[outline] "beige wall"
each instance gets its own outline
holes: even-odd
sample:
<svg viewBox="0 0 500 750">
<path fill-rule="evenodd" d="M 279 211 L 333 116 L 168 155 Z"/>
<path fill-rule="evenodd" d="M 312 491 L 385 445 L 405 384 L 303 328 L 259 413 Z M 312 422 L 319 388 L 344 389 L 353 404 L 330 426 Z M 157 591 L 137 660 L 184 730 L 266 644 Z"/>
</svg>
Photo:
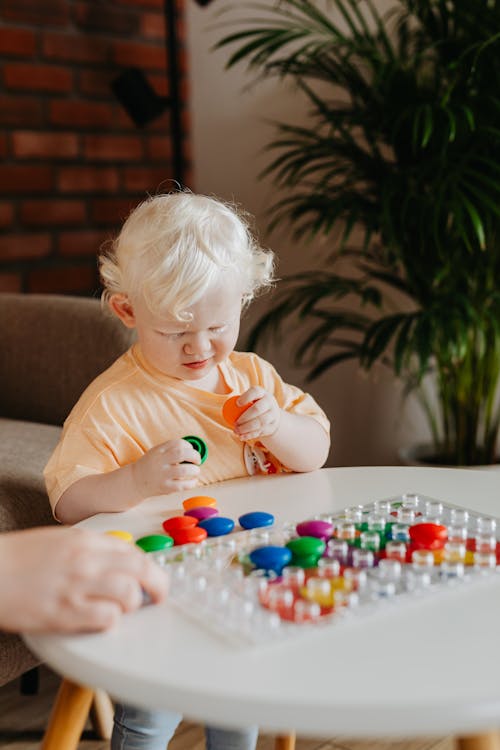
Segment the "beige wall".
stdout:
<svg viewBox="0 0 500 750">
<path fill-rule="evenodd" d="M 274 132 L 266 120 L 300 121 L 305 112 L 295 92 L 286 90 L 283 84 L 264 82 L 248 87 L 253 79 L 242 67 L 228 71 L 224 70 L 227 53 L 210 49 L 223 35 L 217 13 L 229 4 L 223 0 L 214 0 L 209 7 L 202 9 L 192 0 L 187 5 L 188 39 L 190 62 L 195 190 L 238 202 L 255 216 L 262 244 L 272 248 L 279 257 L 279 276 L 318 264 L 322 256 L 319 248 L 292 241 L 284 230 L 270 235 L 266 230 L 266 209 L 277 196 L 271 182 L 258 179 L 259 172 L 267 162 L 262 150 Z M 403 408 L 399 386 L 383 368 L 369 374 L 359 372 L 354 364 L 343 364 L 307 387 L 323 407 L 332 421 L 332 451 L 329 465 L 398 464 L 397 447 L 426 438 L 427 434 L 418 411 L 410 405 Z M 275 350 L 264 349 L 259 352 L 275 364 L 283 377 L 304 388 L 305 373 L 293 367 L 285 335 L 284 344 Z M 266 296 L 256 302 L 243 324 L 243 332 L 257 313 L 266 308 Z M 246 6 L 242 0 L 233 0 L 232 5 Z"/>
</svg>

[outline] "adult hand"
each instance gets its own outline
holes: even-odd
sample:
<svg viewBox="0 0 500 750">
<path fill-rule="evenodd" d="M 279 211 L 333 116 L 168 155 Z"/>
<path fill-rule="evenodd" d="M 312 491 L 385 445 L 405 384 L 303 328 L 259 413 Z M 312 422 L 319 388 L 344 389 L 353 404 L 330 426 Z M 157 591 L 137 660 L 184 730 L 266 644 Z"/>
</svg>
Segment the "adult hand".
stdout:
<svg viewBox="0 0 500 750">
<path fill-rule="evenodd" d="M 200 454 L 190 443 L 182 439 L 173 439 L 152 448 L 146 454 L 131 465 L 133 481 L 136 491 L 141 498 L 191 489 L 197 485 L 200 469 L 199 465 L 201 460 Z"/>
<path fill-rule="evenodd" d="M 106 630 L 117 624 L 123 613 L 133 611 L 142 605 L 144 591 L 154 603 L 166 597 L 168 585 L 167 575 L 138 548 L 117 538 L 75 528 L 46 527 L 24 531 L 0 534 L 0 628 L 9 631 L 31 633 L 42 632 L 65 633 Z"/>
<path fill-rule="evenodd" d="M 278 430 L 281 419 L 281 410 L 274 396 L 263 388 L 255 385 L 240 395 L 236 403 L 241 406 L 254 402 L 238 419 L 235 424 L 234 430 L 240 439 L 244 441 L 268 437 L 272 436 Z"/>
</svg>

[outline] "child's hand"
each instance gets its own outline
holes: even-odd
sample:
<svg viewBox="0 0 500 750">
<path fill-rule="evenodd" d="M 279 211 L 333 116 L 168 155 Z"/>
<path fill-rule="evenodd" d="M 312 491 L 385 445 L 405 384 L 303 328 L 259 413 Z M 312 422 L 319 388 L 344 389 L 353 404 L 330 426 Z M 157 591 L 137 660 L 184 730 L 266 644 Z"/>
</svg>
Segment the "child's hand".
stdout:
<svg viewBox="0 0 500 750">
<path fill-rule="evenodd" d="M 245 411 L 238 419 L 235 424 L 234 431 L 242 441 L 273 436 L 279 426 L 281 418 L 281 410 L 275 398 L 267 391 L 261 387 L 255 386 L 242 393 L 236 403 L 241 406 L 255 401 L 252 406 Z"/>
<path fill-rule="evenodd" d="M 132 465 L 132 475 L 136 490 L 142 498 L 162 494 L 191 489 L 196 486 L 200 469 L 199 465 L 201 460 L 200 455 L 191 444 L 182 439 L 173 439 L 154 447 Z"/>
</svg>

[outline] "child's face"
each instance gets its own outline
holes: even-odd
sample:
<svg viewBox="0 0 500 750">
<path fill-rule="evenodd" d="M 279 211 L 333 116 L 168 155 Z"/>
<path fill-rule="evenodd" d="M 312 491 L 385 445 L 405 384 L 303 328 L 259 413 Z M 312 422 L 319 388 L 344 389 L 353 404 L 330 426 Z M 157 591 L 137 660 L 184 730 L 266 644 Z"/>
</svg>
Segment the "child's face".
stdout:
<svg viewBox="0 0 500 750">
<path fill-rule="evenodd" d="M 130 308 L 142 352 L 149 363 L 164 374 L 182 380 L 192 382 L 194 386 L 210 388 L 216 366 L 233 351 L 239 332 L 242 298 L 242 290 L 233 277 L 211 288 L 199 301 L 187 309 L 192 315 L 190 322 L 182 322 L 170 316 L 158 316 L 151 313 L 143 300 L 139 300 Z M 113 308 L 125 323 L 130 326 L 119 313 L 112 303 Z"/>
</svg>

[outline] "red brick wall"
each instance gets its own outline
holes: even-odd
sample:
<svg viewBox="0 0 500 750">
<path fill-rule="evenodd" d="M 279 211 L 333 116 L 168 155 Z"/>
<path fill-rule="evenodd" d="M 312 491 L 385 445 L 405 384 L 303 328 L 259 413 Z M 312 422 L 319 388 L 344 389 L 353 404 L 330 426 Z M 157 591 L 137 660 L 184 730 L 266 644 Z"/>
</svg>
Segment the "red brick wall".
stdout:
<svg viewBox="0 0 500 750">
<path fill-rule="evenodd" d="M 111 93 L 110 82 L 127 67 L 139 67 L 160 96 L 168 95 L 163 0 L 2 0 L 0 7 L 0 291 L 50 292 L 92 294 L 97 290 L 96 256 L 103 241 L 115 234 L 131 208 L 148 194 L 173 187 L 168 112 L 139 130 Z M 182 11 L 184 0 L 176 0 L 177 9 L 184 133 L 188 137 L 186 62 Z"/>
</svg>

